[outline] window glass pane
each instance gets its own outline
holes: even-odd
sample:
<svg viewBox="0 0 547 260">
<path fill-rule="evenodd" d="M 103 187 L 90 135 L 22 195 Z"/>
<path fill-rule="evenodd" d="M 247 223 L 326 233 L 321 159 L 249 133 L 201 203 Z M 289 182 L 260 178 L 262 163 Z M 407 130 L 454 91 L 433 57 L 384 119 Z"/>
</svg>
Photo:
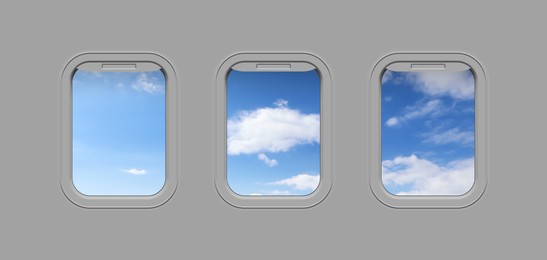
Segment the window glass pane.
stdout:
<svg viewBox="0 0 547 260">
<path fill-rule="evenodd" d="M 77 70 L 73 76 L 72 87 L 72 173 L 74 185 L 79 192 L 86 195 L 153 195 L 161 190 L 165 182 L 165 125 L 166 121 L 165 78 L 161 70 L 141 72 L 101 72 Z"/>
<path fill-rule="evenodd" d="M 383 73 L 381 90 L 382 128 L 382 181 L 387 191 L 396 195 L 461 195 L 470 190 L 474 183 L 475 165 L 475 81 L 472 71 L 468 69 L 461 71 L 393 71 L 388 69 Z"/>
<path fill-rule="evenodd" d="M 227 78 L 227 180 L 230 187 L 236 194 L 253 196 L 268 195 L 284 196 L 297 195 L 307 195 L 313 192 L 318 186 L 320 178 L 320 78 L 316 68 L 308 71 L 278 72 L 264 72 L 231 70 Z"/>
</svg>

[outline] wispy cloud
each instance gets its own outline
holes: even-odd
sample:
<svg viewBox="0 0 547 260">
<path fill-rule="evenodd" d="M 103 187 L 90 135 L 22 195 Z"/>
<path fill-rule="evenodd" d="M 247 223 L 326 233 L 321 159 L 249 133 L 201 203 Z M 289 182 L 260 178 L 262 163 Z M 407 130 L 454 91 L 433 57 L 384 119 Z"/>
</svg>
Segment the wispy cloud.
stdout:
<svg viewBox="0 0 547 260">
<path fill-rule="evenodd" d="M 139 91 L 144 91 L 150 93 L 159 93 L 164 91 L 164 86 L 160 84 L 157 83 L 157 79 L 150 77 L 145 73 L 140 73 L 136 81 L 132 83 L 131 87 L 136 90 Z"/>
<path fill-rule="evenodd" d="M 123 170 L 124 172 L 135 175 L 143 175 L 147 174 L 147 171 L 143 169 L 140 169 L 133 168 L 129 169 Z"/>
<path fill-rule="evenodd" d="M 288 106 L 288 101 L 283 99 L 279 99 L 274 102 L 275 107 L 276 106 L 282 108 L 287 108 Z"/>
<path fill-rule="evenodd" d="M 427 138 L 423 141 L 426 143 L 430 143 L 440 145 L 454 143 L 465 145 L 474 144 L 474 131 L 460 131 L 460 129 L 456 127 L 442 132 L 435 131 L 426 134 Z"/>
<path fill-rule="evenodd" d="M 320 175 L 312 175 L 304 173 L 289 178 L 273 182 L 267 184 L 270 185 L 280 185 L 289 186 L 296 190 L 314 190 L 318 187 L 320 179 Z"/>
<path fill-rule="evenodd" d="M 461 195 L 470 190 L 474 182 L 474 158 L 452 161 L 445 166 L 441 166 L 431 161 L 419 158 L 415 155 L 411 155 L 407 157 L 397 157 L 392 160 L 384 160 L 382 163 L 382 178 L 385 186 L 392 185 L 402 187 L 408 186 L 410 188 L 396 194 L 400 195 Z"/>
<path fill-rule="evenodd" d="M 437 115 L 441 113 L 442 104 L 443 104 L 441 100 L 437 99 L 436 99 L 428 101 L 424 104 L 418 103 L 413 106 L 407 107 L 403 116 L 403 119 L 408 120 L 410 120 L 428 115 Z"/>
<path fill-rule="evenodd" d="M 434 99 L 426 102 L 425 104 L 422 102 L 418 102 L 411 106 L 406 107 L 402 115 L 395 116 L 388 119 L 385 124 L 386 126 L 393 127 L 405 122 L 415 119 L 423 117 L 428 115 L 437 116 L 443 113 L 444 110 L 442 101 L 438 99 Z"/>
<path fill-rule="evenodd" d="M 390 81 L 393 77 L 393 72 L 389 70 L 386 70 L 382 76 L 381 82 L 383 83 L 381 84 L 384 84 Z"/>
<path fill-rule="evenodd" d="M 280 152 L 286 152 L 296 145 L 316 143 L 320 142 L 320 114 L 303 114 L 299 111 L 288 107 L 288 101 L 280 99 L 274 103 L 275 107 L 269 107 L 261 108 L 251 111 L 243 111 L 233 118 L 229 119 L 227 128 L 228 132 L 227 142 L 229 155 L 249 154 L 269 152 L 275 153 Z"/>
<path fill-rule="evenodd" d="M 284 190 L 273 190 L 268 192 L 252 193 L 251 193 L 247 195 L 256 196 L 273 195 L 281 196 L 293 195 L 290 191 Z"/>
<path fill-rule="evenodd" d="M 268 158 L 264 153 L 259 153 L 258 155 L 258 159 L 262 161 L 267 165 L 271 167 L 275 166 L 279 163 L 278 162 L 277 160 Z"/>
</svg>

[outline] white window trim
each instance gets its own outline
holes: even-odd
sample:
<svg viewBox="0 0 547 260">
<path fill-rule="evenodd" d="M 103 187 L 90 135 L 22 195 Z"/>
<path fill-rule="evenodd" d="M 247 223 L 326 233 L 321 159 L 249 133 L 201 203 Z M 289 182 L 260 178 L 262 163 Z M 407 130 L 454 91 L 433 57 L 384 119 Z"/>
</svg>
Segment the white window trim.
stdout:
<svg viewBox="0 0 547 260">
<path fill-rule="evenodd" d="M 61 143 L 60 148 L 60 182 L 62 190 L 67 198 L 75 204 L 85 208 L 152 208 L 162 205 L 170 199 L 176 190 L 178 170 L 177 156 L 178 148 L 178 126 L 177 122 L 178 100 L 177 78 L 171 63 L 161 56 L 154 53 L 83 53 L 72 58 L 65 67 L 61 77 L 60 92 L 60 139 Z M 164 186 L 158 193 L 148 196 L 137 196 L 133 195 L 119 196 L 102 195 L 98 196 L 89 196 L 81 193 L 74 187 L 72 172 L 72 78 L 78 66 L 87 62 L 151 62 L 160 66 L 165 76 L 166 84 L 166 173 Z"/>
<path fill-rule="evenodd" d="M 229 204 L 239 208 L 308 208 L 314 206 L 323 201 L 330 191 L 332 184 L 332 161 L 331 157 L 332 143 L 332 85 L 330 73 L 325 63 L 316 56 L 308 53 L 239 53 L 230 57 L 222 63 L 217 73 L 215 88 L 214 117 L 215 129 L 214 134 L 215 148 L 213 161 L 214 167 L 216 189 L 220 196 Z M 228 184 L 226 162 L 227 158 L 226 107 L 226 79 L 231 68 L 236 64 L 243 62 L 306 62 L 315 66 L 320 76 L 321 82 L 320 102 L 321 108 L 320 112 L 321 122 L 320 150 L 321 155 L 320 170 L 320 181 L 316 190 L 309 195 L 301 196 L 242 196 L 232 191 Z"/>
<path fill-rule="evenodd" d="M 369 91 L 369 114 L 371 129 L 369 138 L 370 150 L 370 168 L 370 186 L 377 199 L 388 206 L 396 208 L 463 208 L 473 204 L 480 198 L 486 189 L 487 180 L 487 84 L 484 70 L 477 60 L 468 54 L 458 53 L 392 53 L 382 58 L 373 69 Z M 475 79 L 475 177 L 473 186 L 467 193 L 457 196 L 442 196 L 436 195 L 426 196 L 400 196 L 394 195 L 387 191 L 382 183 L 381 156 L 381 78 L 388 65 L 398 62 L 461 62 L 469 66 L 473 72 Z"/>
</svg>

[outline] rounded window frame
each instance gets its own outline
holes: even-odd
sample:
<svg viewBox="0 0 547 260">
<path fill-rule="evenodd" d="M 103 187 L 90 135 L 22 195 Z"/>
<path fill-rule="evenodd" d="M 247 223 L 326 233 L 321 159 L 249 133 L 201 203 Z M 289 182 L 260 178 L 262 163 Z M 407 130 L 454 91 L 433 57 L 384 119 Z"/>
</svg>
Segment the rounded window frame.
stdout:
<svg viewBox="0 0 547 260">
<path fill-rule="evenodd" d="M 486 76 L 483 68 L 475 58 L 467 54 L 461 53 L 425 53 L 392 53 L 379 60 L 372 71 L 369 92 L 369 116 L 371 125 L 369 139 L 370 169 L 369 182 L 371 190 L 378 200 L 389 207 L 398 208 L 462 208 L 472 205 L 482 196 L 486 189 L 487 183 L 487 160 L 487 85 Z M 469 191 L 462 195 L 455 196 L 437 195 L 403 196 L 394 195 L 386 190 L 382 181 L 381 159 L 381 131 L 382 127 L 381 116 L 381 82 L 383 74 L 389 65 L 398 62 L 430 62 L 434 63 L 453 62 L 460 62 L 469 66 L 475 78 L 475 177 L 473 185 Z"/>
<path fill-rule="evenodd" d="M 174 194 L 178 185 L 178 101 L 178 89 L 177 76 L 171 63 L 161 55 L 154 53 L 110 53 L 106 52 L 96 53 L 89 52 L 80 54 L 72 58 L 66 65 L 62 73 L 60 88 L 60 166 L 60 185 L 65 196 L 75 205 L 85 208 L 152 208 L 160 206 L 167 202 Z M 142 62 L 149 62 L 158 65 L 161 69 L 165 77 L 166 89 L 165 97 L 166 107 L 166 149 L 165 182 L 161 190 L 154 194 L 145 196 L 135 195 L 85 195 L 78 191 L 73 182 L 72 169 L 72 79 L 79 65 L 89 62 L 121 63 Z"/>
<path fill-rule="evenodd" d="M 214 122 L 215 129 L 214 136 L 215 149 L 213 159 L 216 189 L 221 198 L 231 205 L 238 208 L 307 208 L 315 206 L 324 200 L 330 192 L 332 184 L 332 127 L 332 82 L 330 72 L 326 64 L 318 57 L 309 53 L 238 53 L 231 56 L 224 61 L 218 69 L 214 91 L 215 95 Z M 227 179 L 227 144 L 226 125 L 227 121 L 226 114 L 226 86 L 228 73 L 233 66 L 242 62 L 304 62 L 309 63 L 316 67 L 321 80 L 320 91 L 320 122 L 321 153 L 320 164 L 320 181 L 317 189 L 308 195 L 302 196 L 246 196 L 235 193 L 229 186 Z"/>
</svg>

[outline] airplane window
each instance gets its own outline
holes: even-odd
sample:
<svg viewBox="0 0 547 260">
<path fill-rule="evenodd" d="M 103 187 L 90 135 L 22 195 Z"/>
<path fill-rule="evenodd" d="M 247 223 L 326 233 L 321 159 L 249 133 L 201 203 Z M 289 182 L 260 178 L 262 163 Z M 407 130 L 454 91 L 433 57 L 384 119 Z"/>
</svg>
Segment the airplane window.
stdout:
<svg viewBox="0 0 547 260">
<path fill-rule="evenodd" d="M 86 71 L 78 68 L 73 77 L 72 92 L 72 165 L 74 185 L 79 192 L 86 195 L 152 195 L 161 190 L 165 181 L 165 78 L 161 70 L 133 72 Z"/>
<path fill-rule="evenodd" d="M 62 190 L 67 198 L 76 205 L 87 208 L 148 208 L 160 206 L 172 197 L 178 184 L 177 157 L 177 83 L 175 71 L 166 59 L 154 53 L 85 53 L 76 56 L 68 62 L 62 74 L 60 114 L 61 168 L 60 182 Z"/>
<path fill-rule="evenodd" d="M 320 181 L 320 78 L 315 68 L 311 67 L 306 71 L 289 72 L 281 71 L 239 71 L 233 67 L 227 78 L 227 176 L 230 188 L 239 195 L 256 196 L 285 196 L 308 195 L 316 189 Z"/>
<path fill-rule="evenodd" d="M 382 83 L 382 178 L 385 188 L 394 195 L 462 195 L 471 189 L 474 179 L 475 105 L 475 82 L 473 74 L 469 68 L 459 71 L 434 70 L 396 71 L 388 69 L 383 74 Z"/>
<path fill-rule="evenodd" d="M 470 55 L 455 53 L 394 53 L 382 58 L 373 70 L 371 94 L 371 166 L 370 185 L 377 198 L 387 205 L 399 208 L 456 208 L 470 205 L 480 198 L 486 187 L 486 148 L 485 144 L 486 100 L 486 86 L 485 75 L 479 63 Z"/>
<path fill-rule="evenodd" d="M 314 55 L 302 53 L 240 53 L 228 58 L 221 66 L 217 75 L 215 151 L 215 185 L 220 196 L 231 205 L 241 208 L 303 208 L 318 205 L 328 194 L 332 185 L 331 166 L 331 84 L 329 71 L 324 63 Z"/>
</svg>

